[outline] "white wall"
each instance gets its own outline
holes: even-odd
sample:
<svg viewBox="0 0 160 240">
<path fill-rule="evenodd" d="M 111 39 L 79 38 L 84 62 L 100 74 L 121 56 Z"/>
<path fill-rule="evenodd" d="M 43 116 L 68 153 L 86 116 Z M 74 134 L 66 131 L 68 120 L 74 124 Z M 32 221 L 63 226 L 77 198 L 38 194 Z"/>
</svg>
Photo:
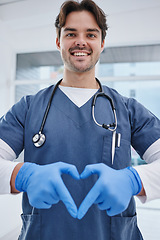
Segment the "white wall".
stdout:
<svg viewBox="0 0 160 240">
<path fill-rule="evenodd" d="M 14 67 L 15 67 L 14 63 L 15 55 L 13 46 L 10 40 L 12 39 L 10 32 L 5 27 L 1 21 L 0 23 L 0 116 L 2 116 L 12 104 L 12 98 L 11 94 L 12 80 L 14 73 Z M 13 229 L 21 224 L 20 216 L 21 210 L 21 195 L 12 196 L 10 195 L 0 195 L 0 228 L 0 238 L 4 236 L 8 232 L 12 231 Z"/>
<path fill-rule="evenodd" d="M 131 45 L 147 44 L 151 44 L 160 43 L 160 33 L 159 29 L 160 17 L 160 7 L 157 7 L 159 8 L 144 9 L 137 11 L 126 12 L 118 14 L 109 15 L 108 18 L 109 30 L 106 44 L 110 46 Z"/>
<path fill-rule="evenodd" d="M 12 44 L 11 45 L 10 40 L 11 36 L 9 32 L 5 27 L 1 21 L 0 24 L 0 104 L 0 116 L 6 111 L 11 104 L 11 100 L 10 96 L 11 92 L 11 84 L 14 68 L 13 61 L 14 63 L 14 56 L 15 56 Z"/>
</svg>

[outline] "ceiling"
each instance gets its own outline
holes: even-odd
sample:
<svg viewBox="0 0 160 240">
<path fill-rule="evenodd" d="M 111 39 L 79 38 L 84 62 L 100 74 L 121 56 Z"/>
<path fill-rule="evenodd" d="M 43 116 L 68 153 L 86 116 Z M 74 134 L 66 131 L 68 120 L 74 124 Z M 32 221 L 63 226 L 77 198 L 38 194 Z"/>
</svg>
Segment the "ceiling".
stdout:
<svg viewBox="0 0 160 240">
<path fill-rule="evenodd" d="M 19 1 L 25 1 L 23 0 L 0 0 L 0 6 L 5 5 L 11 4 L 15 3 Z"/>
<path fill-rule="evenodd" d="M 65 1 L 61 0 L 6 0 L 0 0 L 0 21 L 4 23 L 8 26 L 13 30 L 17 30 L 31 28 L 44 26 L 53 24 L 55 18 L 59 11 L 60 6 Z M 128 12 L 129 13 L 137 11 L 151 9 L 155 8 L 160 7 L 160 1 L 158 0 L 102 0 L 94 0 L 104 11 L 108 16 L 116 15 Z"/>
</svg>

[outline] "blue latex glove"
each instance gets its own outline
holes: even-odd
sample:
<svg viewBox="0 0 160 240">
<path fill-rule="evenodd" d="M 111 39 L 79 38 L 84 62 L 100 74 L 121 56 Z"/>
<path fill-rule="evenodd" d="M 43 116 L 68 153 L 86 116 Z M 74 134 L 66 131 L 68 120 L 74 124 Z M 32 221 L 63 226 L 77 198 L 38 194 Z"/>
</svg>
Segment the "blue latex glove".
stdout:
<svg viewBox="0 0 160 240">
<path fill-rule="evenodd" d="M 121 170 L 117 170 L 113 169 L 102 163 L 99 164 L 87 165 L 84 170 L 80 176 L 80 178 L 84 179 L 88 177 L 93 174 L 98 174 L 99 177 L 97 181 L 91 189 L 81 204 L 79 208 L 77 217 L 80 219 L 84 216 L 90 207 L 94 204 L 98 204 L 99 210 L 106 210 L 107 214 L 110 216 L 116 215 L 124 211 L 128 207 L 130 200 L 133 195 L 137 195 L 141 190 L 142 186 L 141 180 L 136 170 L 131 167 L 126 168 Z"/>
<path fill-rule="evenodd" d="M 34 207 L 41 209 L 46 209 L 50 208 L 52 204 L 56 204 L 61 200 L 65 205 L 68 211 L 72 217 L 77 218 L 77 208 L 74 201 L 71 196 L 63 181 L 61 177 L 62 174 L 68 174 L 74 178 L 79 180 L 79 174 L 75 166 L 66 163 L 60 162 L 55 163 L 46 165 L 39 165 L 32 163 L 24 163 L 17 175 L 15 182 L 15 186 L 18 191 L 22 192 L 27 192 L 28 197 L 30 204 Z"/>
</svg>

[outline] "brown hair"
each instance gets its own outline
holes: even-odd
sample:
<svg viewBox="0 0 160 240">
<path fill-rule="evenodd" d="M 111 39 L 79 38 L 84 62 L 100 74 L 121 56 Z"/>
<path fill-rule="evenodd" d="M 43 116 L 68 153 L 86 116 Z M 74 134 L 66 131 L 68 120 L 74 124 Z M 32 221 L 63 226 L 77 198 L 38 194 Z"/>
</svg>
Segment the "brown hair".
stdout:
<svg viewBox="0 0 160 240">
<path fill-rule="evenodd" d="M 107 32 L 108 28 L 106 21 L 106 16 L 102 9 L 95 4 L 92 0 L 82 0 L 80 3 L 76 1 L 65 1 L 62 5 L 60 9 L 60 12 L 56 18 L 55 25 L 57 33 L 58 38 L 60 39 L 61 32 L 61 28 L 65 25 L 66 19 L 68 14 L 74 11 L 81 11 L 85 10 L 91 12 L 94 16 L 98 25 L 102 31 L 102 41 L 104 40 L 106 35 L 106 30 Z"/>
</svg>

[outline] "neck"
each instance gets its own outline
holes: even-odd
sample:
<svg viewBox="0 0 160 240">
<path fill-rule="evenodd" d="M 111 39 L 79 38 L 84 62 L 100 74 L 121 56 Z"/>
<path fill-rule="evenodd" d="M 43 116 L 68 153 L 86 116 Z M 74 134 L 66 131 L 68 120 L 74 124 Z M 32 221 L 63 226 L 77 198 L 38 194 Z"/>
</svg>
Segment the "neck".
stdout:
<svg viewBox="0 0 160 240">
<path fill-rule="evenodd" d="M 91 71 L 90 73 L 90 71 L 83 73 L 79 73 L 71 72 L 66 69 L 64 69 L 64 72 L 63 79 L 60 85 L 70 87 L 81 88 L 98 89 L 99 89 L 99 86 L 95 78 L 95 72 Z"/>
</svg>

